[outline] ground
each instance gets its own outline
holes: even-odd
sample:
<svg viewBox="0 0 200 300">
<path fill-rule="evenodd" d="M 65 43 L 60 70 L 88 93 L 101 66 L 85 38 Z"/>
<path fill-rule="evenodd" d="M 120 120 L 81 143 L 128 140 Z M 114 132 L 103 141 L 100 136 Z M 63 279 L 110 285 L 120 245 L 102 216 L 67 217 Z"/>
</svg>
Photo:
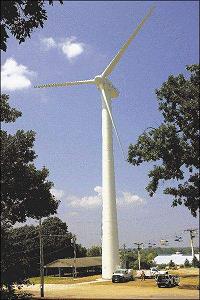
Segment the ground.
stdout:
<svg viewBox="0 0 200 300">
<path fill-rule="evenodd" d="M 46 278 L 45 290 L 45 297 L 51 297 L 51 299 L 199 299 L 199 291 L 197 290 L 198 280 L 198 269 L 182 269 L 176 271 L 174 270 L 169 272 L 181 275 L 180 285 L 179 287 L 165 288 L 159 288 L 157 287 L 154 279 L 150 279 L 143 281 L 139 279 L 125 283 L 116 283 L 114 284 L 110 281 L 101 281 L 100 276 L 93 276 L 81 278 L 73 280 L 72 278 L 56 278 L 50 277 Z M 40 295 L 40 287 L 38 277 L 31 280 L 36 283 L 22 289 L 30 292 L 37 297 Z"/>
</svg>

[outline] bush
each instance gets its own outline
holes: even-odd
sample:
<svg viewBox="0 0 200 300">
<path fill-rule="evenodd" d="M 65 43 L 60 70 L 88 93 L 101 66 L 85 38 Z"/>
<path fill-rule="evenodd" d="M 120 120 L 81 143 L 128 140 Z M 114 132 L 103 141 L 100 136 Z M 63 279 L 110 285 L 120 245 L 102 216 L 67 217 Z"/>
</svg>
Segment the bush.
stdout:
<svg viewBox="0 0 200 300">
<path fill-rule="evenodd" d="M 200 263 L 196 257 L 195 255 L 192 261 L 192 266 L 195 267 L 199 268 L 200 267 Z"/>
<path fill-rule="evenodd" d="M 191 267 L 191 265 L 188 259 L 186 259 L 184 264 L 185 268 L 187 268 Z"/>
<path fill-rule="evenodd" d="M 168 265 L 170 269 L 174 268 L 175 266 L 175 264 L 171 259 Z"/>
<path fill-rule="evenodd" d="M 165 264 L 161 264 L 157 266 L 158 270 L 166 269 L 167 265 Z"/>
</svg>

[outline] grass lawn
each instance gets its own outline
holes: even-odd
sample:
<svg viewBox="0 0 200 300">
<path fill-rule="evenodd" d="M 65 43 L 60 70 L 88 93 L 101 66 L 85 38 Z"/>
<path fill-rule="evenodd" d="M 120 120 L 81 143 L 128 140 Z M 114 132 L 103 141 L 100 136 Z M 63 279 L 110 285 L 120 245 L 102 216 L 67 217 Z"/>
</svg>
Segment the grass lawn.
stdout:
<svg viewBox="0 0 200 300">
<path fill-rule="evenodd" d="M 168 272 L 172 274 L 175 274 L 180 276 L 180 287 L 182 287 L 186 285 L 189 286 L 194 286 L 192 287 L 199 285 L 199 269 L 197 268 L 183 268 L 185 269 L 173 270 L 169 270 Z M 63 277 L 45 276 L 44 279 L 45 284 L 73 284 L 77 283 L 94 281 L 101 278 L 101 275 L 94 275 L 92 276 L 82 277 L 78 278 L 68 277 Z M 40 282 L 40 277 L 33 277 L 29 279 L 31 284 L 39 284 Z M 147 278 L 146 282 L 146 286 L 150 286 L 155 285 L 155 281 L 149 280 Z M 113 284 L 111 283 L 113 282 L 110 281 L 106 282 L 101 282 L 94 283 L 98 285 L 100 284 L 107 285 Z M 141 283 L 140 279 L 137 279 L 135 285 L 140 287 Z M 126 282 L 128 283 L 123 283 L 123 285 L 129 285 L 134 283 L 132 282 Z"/>
<path fill-rule="evenodd" d="M 47 284 L 73 284 L 77 283 L 93 281 L 97 279 L 101 278 L 101 275 L 92 275 L 94 276 L 90 276 L 79 278 L 67 277 L 63 277 L 45 276 L 44 279 L 44 283 Z M 29 279 L 29 280 L 31 284 L 39 284 L 40 282 L 40 277 L 33 277 Z"/>
<path fill-rule="evenodd" d="M 169 270 L 169 273 L 173 274 L 177 274 L 178 275 L 181 277 L 188 276 L 193 276 L 197 275 L 195 276 L 199 275 L 199 269 L 197 268 L 193 268 L 193 267 L 191 268 L 181 268 L 177 270 Z"/>
<path fill-rule="evenodd" d="M 122 283 L 112 283 L 112 281 L 94 281 L 101 278 L 101 275 L 90 276 L 86 277 L 73 279 L 68 277 L 61 277 L 45 276 L 45 296 L 54 298 L 55 299 L 77 299 L 75 298 L 84 299 L 84 298 L 91 299 L 107 298 L 114 299 L 185 299 L 199 299 L 199 292 L 197 289 L 197 285 L 199 285 L 199 270 L 193 268 L 189 269 L 169 270 L 169 273 L 180 275 L 180 285 L 175 287 L 159 289 L 154 279 L 147 279 L 144 281 L 138 280 Z M 36 284 L 34 285 L 24 286 L 22 290 L 30 293 L 35 296 L 39 297 L 40 293 L 40 277 L 30 278 L 30 282 Z M 86 285 L 77 285 L 74 283 L 89 282 L 93 282 L 94 283 L 89 283 Z"/>
</svg>

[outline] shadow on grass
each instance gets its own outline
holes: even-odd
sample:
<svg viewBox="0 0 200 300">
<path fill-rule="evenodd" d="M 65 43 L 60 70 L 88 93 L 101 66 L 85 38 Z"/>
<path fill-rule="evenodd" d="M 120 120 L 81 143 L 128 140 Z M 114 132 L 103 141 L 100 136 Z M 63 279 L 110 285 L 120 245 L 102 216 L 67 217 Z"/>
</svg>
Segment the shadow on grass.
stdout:
<svg viewBox="0 0 200 300">
<path fill-rule="evenodd" d="M 13 289 L 10 290 L 6 289 L 2 289 L 1 292 L 1 299 L 14 300 L 21 299 L 19 300 L 25 299 L 23 300 L 33 299 L 33 295 L 30 293 L 20 291 L 20 289 L 17 290 Z"/>
<path fill-rule="evenodd" d="M 181 285 L 177 288 L 181 289 L 194 290 L 199 290 L 200 288 L 200 286 L 198 285 L 184 284 L 182 285 Z"/>
</svg>

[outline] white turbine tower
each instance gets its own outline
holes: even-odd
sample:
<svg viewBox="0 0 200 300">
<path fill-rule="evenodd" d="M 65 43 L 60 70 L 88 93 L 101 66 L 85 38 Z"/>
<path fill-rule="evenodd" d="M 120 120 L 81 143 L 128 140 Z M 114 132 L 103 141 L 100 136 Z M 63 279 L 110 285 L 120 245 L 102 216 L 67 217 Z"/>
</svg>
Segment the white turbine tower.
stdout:
<svg viewBox="0 0 200 300">
<path fill-rule="evenodd" d="M 124 157 L 125 158 L 119 136 L 111 112 L 111 99 L 118 97 L 119 93 L 117 89 L 112 84 L 108 79 L 108 77 L 112 72 L 120 60 L 129 45 L 152 13 L 154 7 L 152 7 L 133 33 L 131 35 L 127 41 L 105 69 L 102 74 L 96 76 L 94 79 L 70 82 L 46 84 L 37 86 L 34 87 L 38 88 L 61 87 L 85 84 L 95 84 L 101 93 L 102 99 L 102 198 L 103 202 L 102 223 L 102 278 L 107 279 L 111 279 L 113 273 L 119 265 L 119 250 L 118 233 L 117 218 L 116 199 L 115 186 L 114 163 L 113 153 L 112 130 L 112 125 L 114 129 L 121 149 Z"/>
</svg>

